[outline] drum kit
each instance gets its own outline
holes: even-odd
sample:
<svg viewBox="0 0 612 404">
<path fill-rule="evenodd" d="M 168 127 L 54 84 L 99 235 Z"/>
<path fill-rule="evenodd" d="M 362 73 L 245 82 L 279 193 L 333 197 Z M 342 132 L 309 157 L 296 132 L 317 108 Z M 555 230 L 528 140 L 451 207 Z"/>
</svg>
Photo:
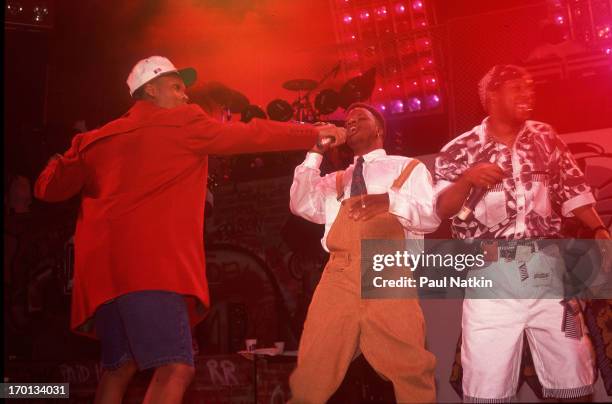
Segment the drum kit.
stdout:
<svg viewBox="0 0 612 404">
<path fill-rule="evenodd" d="M 218 82 L 210 82 L 191 93 L 191 101 L 199 105 L 213 117 L 224 122 L 232 120 L 232 114 L 240 114 L 240 121 L 249 123 L 253 118 L 266 119 L 284 122 L 292 120 L 311 123 L 323 121 L 340 107 L 346 109 L 351 103 L 369 100 L 375 85 L 375 68 L 370 69 L 363 74 L 349 79 L 338 91 L 323 84 L 332 76 L 336 76 L 340 68 L 340 62 L 319 81 L 305 78 L 292 79 L 284 82 L 281 87 L 297 94 L 296 98 L 291 102 L 278 98 L 268 103 L 265 111 L 259 106 L 252 104 L 246 96 L 240 92 Z M 240 159 L 248 159 L 248 167 L 257 168 L 263 160 L 259 157 L 247 156 L 214 156 L 209 162 L 209 171 L 208 186 L 210 191 L 214 192 L 218 186 L 237 176 Z M 312 103 L 313 94 L 318 90 Z"/>
<path fill-rule="evenodd" d="M 340 62 L 319 81 L 305 78 L 292 79 L 284 82 L 281 87 L 289 91 L 297 93 L 297 97 L 291 102 L 278 98 L 268 103 L 265 111 L 260 107 L 251 103 L 245 95 L 218 82 L 211 82 L 206 84 L 191 97 L 193 102 L 197 103 L 210 113 L 214 115 L 221 110 L 220 119 L 224 121 L 231 120 L 232 113 L 239 113 L 241 122 L 249 122 L 252 118 L 268 119 L 279 121 L 287 121 L 294 120 L 304 122 L 315 122 L 320 121 L 322 116 L 332 114 L 340 107 L 345 109 L 352 103 L 369 99 L 375 85 L 375 68 L 371 68 L 363 74 L 350 79 L 337 91 L 331 88 L 322 88 L 324 82 L 332 76 L 336 76 L 340 68 Z M 314 98 L 314 105 L 312 101 L 313 91 L 321 89 Z"/>
</svg>

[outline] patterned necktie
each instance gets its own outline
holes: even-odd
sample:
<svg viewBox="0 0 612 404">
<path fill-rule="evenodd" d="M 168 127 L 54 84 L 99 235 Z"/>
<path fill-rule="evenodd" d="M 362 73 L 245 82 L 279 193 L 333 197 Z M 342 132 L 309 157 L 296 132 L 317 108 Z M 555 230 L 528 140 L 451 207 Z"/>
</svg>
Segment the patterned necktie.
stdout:
<svg viewBox="0 0 612 404">
<path fill-rule="evenodd" d="M 351 190 L 350 195 L 351 197 L 360 195 L 367 194 L 367 190 L 365 182 L 363 175 L 363 167 L 364 159 L 361 155 L 357 160 L 354 169 L 352 177 Z"/>
</svg>

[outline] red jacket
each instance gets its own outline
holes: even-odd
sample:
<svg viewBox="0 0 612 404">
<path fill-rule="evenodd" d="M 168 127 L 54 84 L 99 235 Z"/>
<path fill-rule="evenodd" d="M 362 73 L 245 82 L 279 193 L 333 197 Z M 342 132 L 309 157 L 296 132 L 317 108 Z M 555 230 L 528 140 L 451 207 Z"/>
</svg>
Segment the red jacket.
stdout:
<svg viewBox="0 0 612 404">
<path fill-rule="evenodd" d="M 73 288 L 71 326 L 75 331 L 93 336 L 92 317 L 98 306 L 125 293 L 142 290 L 164 290 L 176 292 L 187 297 L 192 325 L 201 320 L 210 302 L 205 271 L 203 240 L 203 224 L 206 190 L 208 154 L 231 154 L 307 148 L 314 144 L 317 134 L 311 126 L 274 122 L 254 119 L 250 124 L 235 123 L 223 124 L 212 119 L 194 104 L 168 109 L 160 108 L 148 102 L 138 101 L 124 116 L 96 130 L 78 135 L 73 139 L 71 147 L 61 158 L 51 161 L 35 183 L 35 197 L 50 202 L 64 200 L 80 193 L 81 201 L 75 236 L 75 271 Z"/>
</svg>

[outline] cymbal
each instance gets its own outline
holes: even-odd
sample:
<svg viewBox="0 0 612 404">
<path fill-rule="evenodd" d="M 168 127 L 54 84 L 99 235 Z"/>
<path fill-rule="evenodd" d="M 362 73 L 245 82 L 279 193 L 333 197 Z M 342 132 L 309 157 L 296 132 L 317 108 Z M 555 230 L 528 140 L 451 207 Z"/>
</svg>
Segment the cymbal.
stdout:
<svg viewBox="0 0 612 404">
<path fill-rule="evenodd" d="M 228 105 L 228 107 L 232 113 L 238 113 L 244 110 L 250 103 L 247 97 L 243 94 L 233 89 L 230 102 Z"/>
<path fill-rule="evenodd" d="M 284 82 L 282 86 L 284 88 L 291 91 L 309 91 L 314 89 L 318 86 L 318 82 L 314 80 L 310 79 L 295 79 Z"/>
<path fill-rule="evenodd" d="M 210 103 L 229 108 L 232 113 L 238 113 L 244 110 L 249 104 L 248 98 L 238 91 L 230 88 L 222 83 L 213 81 L 204 84 L 200 90 L 195 94 L 191 98 L 196 102 L 205 104 Z"/>
<path fill-rule="evenodd" d="M 353 103 L 367 100 L 372 94 L 375 85 L 376 67 L 371 68 L 362 75 L 351 78 L 341 88 L 339 96 L 339 105 L 346 109 Z"/>
<path fill-rule="evenodd" d="M 340 102 L 340 97 L 339 93 L 332 89 L 327 88 L 321 91 L 315 98 L 315 107 L 320 113 L 325 115 L 333 113 L 338 107 Z"/>
</svg>

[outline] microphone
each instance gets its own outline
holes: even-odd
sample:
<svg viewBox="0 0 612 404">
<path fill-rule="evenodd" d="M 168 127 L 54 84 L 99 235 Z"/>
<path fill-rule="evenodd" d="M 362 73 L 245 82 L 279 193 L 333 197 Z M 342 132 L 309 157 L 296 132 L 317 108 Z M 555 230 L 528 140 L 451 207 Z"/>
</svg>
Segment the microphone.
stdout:
<svg viewBox="0 0 612 404">
<path fill-rule="evenodd" d="M 317 146 L 320 148 L 322 148 L 334 142 L 335 140 L 335 138 L 331 137 L 325 137 L 317 142 Z"/>
<path fill-rule="evenodd" d="M 317 148 L 321 149 L 335 142 L 335 146 L 341 145 L 341 144 L 345 143 L 346 139 L 346 129 L 338 127 L 336 129 L 336 136 L 326 136 L 321 139 L 317 140 Z M 324 124 L 326 123 L 321 123 Z"/>
<path fill-rule="evenodd" d="M 460 220 L 465 221 L 470 218 L 472 214 L 475 207 L 482 198 L 483 198 L 487 191 L 487 188 L 479 187 L 473 189 L 470 195 L 465 202 L 463 206 L 457 215 Z"/>
</svg>

